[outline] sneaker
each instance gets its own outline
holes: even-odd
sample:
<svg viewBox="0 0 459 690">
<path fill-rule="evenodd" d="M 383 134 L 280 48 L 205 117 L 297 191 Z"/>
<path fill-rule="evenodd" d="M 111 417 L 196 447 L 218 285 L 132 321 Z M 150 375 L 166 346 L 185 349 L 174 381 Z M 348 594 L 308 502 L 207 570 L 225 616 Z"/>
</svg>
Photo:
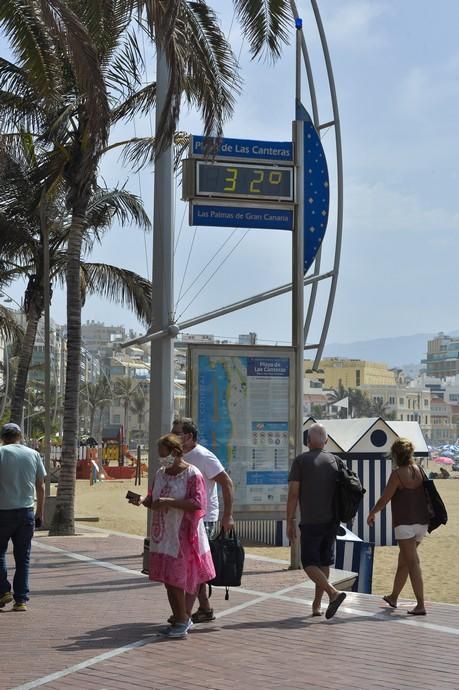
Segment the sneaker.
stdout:
<svg viewBox="0 0 459 690">
<path fill-rule="evenodd" d="M 16 602 L 13 606 L 13 611 L 27 611 L 27 608 L 26 603 L 22 602 Z"/>
<path fill-rule="evenodd" d="M 207 611 L 201 608 L 197 608 L 199 609 L 193 614 L 192 613 L 191 621 L 196 624 L 197 623 L 201 623 L 214 621 L 216 618 L 213 609 L 210 609 Z"/>
<path fill-rule="evenodd" d="M 7 604 L 13 601 L 13 597 L 11 593 L 12 592 L 7 592 L 0 596 L 0 608 L 2 608 Z"/>
<path fill-rule="evenodd" d="M 189 622 L 185 623 L 177 623 L 170 627 L 170 631 L 167 635 L 168 638 L 173 639 L 182 639 L 186 638 L 188 633 L 189 627 Z"/>
</svg>

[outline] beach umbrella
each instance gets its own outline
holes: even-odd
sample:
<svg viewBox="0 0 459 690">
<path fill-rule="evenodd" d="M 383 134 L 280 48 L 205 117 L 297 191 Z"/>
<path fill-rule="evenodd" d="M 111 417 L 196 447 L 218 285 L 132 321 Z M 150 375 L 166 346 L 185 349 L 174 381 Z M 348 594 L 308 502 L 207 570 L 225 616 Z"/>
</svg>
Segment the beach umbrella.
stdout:
<svg viewBox="0 0 459 690">
<path fill-rule="evenodd" d="M 440 457 L 434 458 L 434 462 L 439 464 L 450 465 L 454 464 L 454 460 L 448 457 L 442 456 L 438 456 Z"/>
</svg>

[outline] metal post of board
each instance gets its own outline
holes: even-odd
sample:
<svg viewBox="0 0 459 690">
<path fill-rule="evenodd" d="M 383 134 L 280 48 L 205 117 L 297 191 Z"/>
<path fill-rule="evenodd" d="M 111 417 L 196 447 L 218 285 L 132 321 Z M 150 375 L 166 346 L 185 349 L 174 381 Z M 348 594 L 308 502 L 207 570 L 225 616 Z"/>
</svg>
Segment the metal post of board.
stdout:
<svg viewBox="0 0 459 690">
<path fill-rule="evenodd" d="M 141 483 L 141 448 L 139 444 L 138 443 L 137 448 L 136 464 L 135 481 L 135 486 L 139 485 L 140 487 Z"/>
<path fill-rule="evenodd" d="M 304 312 L 304 150 L 304 121 L 296 119 L 294 123 L 293 130 L 293 138 L 295 146 L 296 188 L 295 220 L 292 241 L 292 342 L 295 354 L 295 363 L 294 372 L 295 380 L 294 387 L 295 393 L 294 397 L 295 403 L 293 434 L 294 438 L 294 457 L 302 453 L 303 443 L 303 389 L 304 367 L 304 330 L 303 326 Z M 296 33 L 296 111 L 301 104 L 301 38 L 302 20 L 298 17 L 295 21 Z M 299 540 L 291 544 L 290 568 L 295 569 L 300 568 Z"/>
<path fill-rule="evenodd" d="M 169 431 L 173 415 L 174 343 L 169 327 L 173 320 L 173 281 L 174 271 L 173 252 L 174 236 L 173 149 L 172 143 L 160 151 L 155 158 L 154 199 L 152 298 L 151 328 L 169 332 L 166 337 L 151 341 L 150 397 L 149 402 L 149 444 L 148 483 L 151 487 L 158 465 L 156 443 L 158 438 Z M 158 44 L 156 61 L 156 137 L 158 138 L 162 114 L 166 104 L 169 82 L 169 68 L 163 47 Z M 149 534 L 149 522 L 147 518 L 147 534 Z"/>
</svg>

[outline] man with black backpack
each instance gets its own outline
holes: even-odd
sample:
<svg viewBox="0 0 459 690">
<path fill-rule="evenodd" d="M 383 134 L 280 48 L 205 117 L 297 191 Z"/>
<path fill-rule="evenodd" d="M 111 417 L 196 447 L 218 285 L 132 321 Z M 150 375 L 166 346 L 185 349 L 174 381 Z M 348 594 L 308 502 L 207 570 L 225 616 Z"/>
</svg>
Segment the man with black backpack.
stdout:
<svg viewBox="0 0 459 690">
<path fill-rule="evenodd" d="M 323 593 L 326 592 L 329 598 L 329 604 L 325 614 L 326 619 L 332 618 L 346 597 L 345 593 L 337 590 L 328 580 L 330 567 L 334 562 L 335 543 L 338 525 L 335 505 L 336 489 L 340 471 L 334 455 L 323 450 L 327 442 L 327 434 L 323 425 L 315 423 L 308 429 L 307 442 L 309 450 L 294 459 L 289 475 L 289 487 L 287 503 L 287 535 L 291 543 L 297 540 L 296 512 L 298 501 L 300 506 L 301 556 L 302 565 L 307 575 L 315 584 L 315 594 L 312 606 L 312 616 L 320 616 Z"/>
</svg>

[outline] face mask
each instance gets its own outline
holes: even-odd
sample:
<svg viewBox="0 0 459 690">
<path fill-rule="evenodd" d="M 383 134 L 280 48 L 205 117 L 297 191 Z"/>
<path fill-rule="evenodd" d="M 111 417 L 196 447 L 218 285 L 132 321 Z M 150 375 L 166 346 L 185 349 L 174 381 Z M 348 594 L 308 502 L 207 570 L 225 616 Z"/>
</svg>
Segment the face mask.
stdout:
<svg viewBox="0 0 459 690">
<path fill-rule="evenodd" d="M 174 458 L 170 455 L 166 457 L 159 457 L 160 465 L 164 467 L 168 467 L 172 465 L 174 461 Z"/>
</svg>

